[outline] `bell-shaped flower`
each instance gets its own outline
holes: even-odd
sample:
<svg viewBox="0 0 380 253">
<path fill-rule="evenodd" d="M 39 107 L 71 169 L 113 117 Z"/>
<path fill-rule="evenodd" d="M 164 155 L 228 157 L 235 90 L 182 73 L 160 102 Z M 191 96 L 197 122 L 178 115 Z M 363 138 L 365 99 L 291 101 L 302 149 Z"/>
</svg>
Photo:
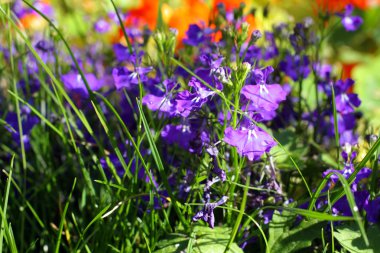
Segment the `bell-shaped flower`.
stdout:
<svg viewBox="0 0 380 253">
<path fill-rule="evenodd" d="M 267 67 L 261 70 L 258 69 L 253 72 L 254 77 L 253 78 L 258 85 L 247 85 L 242 88 L 241 93 L 244 97 L 252 101 L 252 106 L 258 110 L 273 111 L 277 109 L 280 102 L 285 100 L 287 94 L 279 84 L 266 84 L 268 76 L 273 71 L 273 67 Z"/>
<path fill-rule="evenodd" d="M 269 152 L 272 147 L 276 145 L 276 143 L 270 135 L 260 128 L 254 125 L 252 125 L 247 128 L 246 127 L 242 127 L 238 129 L 234 129 L 231 127 L 226 128 L 225 131 L 224 142 L 232 146 L 236 147 L 239 154 L 247 157 L 251 161 L 258 160 L 265 152 Z"/>
<path fill-rule="evenodd" d="M 354 7 L 352 4 L 348 4 L 345 8 L 345 12 L 344 13 L 336 14 L 342 18 L 341 22 L 346 31 L 356 31 L 362 25 L 363 21 L 363 20 L 361 17 L 357 16 L 352 16 L 352 13 L 354 9 Z"/>
</svg>

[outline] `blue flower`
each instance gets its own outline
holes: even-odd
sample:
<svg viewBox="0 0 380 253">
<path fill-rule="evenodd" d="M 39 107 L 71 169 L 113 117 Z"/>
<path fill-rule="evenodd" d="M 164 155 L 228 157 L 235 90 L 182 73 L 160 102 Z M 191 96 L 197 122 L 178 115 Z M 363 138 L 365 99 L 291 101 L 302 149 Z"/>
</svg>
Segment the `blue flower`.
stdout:
<svg viewBox="0 0 380 253">
<path fill-rule="evenodd" d="M 254 125 L 248 127 L 241 127 L 237 129 L 234 129 L 231 127 L 226 128 L 225 131 L 224 142 L 232 146 L 236 147 L 239 154 L 248 158 L 248 160 L 252 161 L 260 159 L 265 152 L 269 152 L 272 147 L 276 145 L 276 143 L 270 135 L 260 128 Z"/>
<path fill-rule="evenodd" d="M 362 25 L 363 21 L 363 20 L 361 17 L 357 16 L 352 16 L 352 13 L 354 8 L 352 4 L 348 4 L 345 8 L 345 12 L 344 13 L 336 14 L 342 18 L 341 20 L 342 24 L 346 31 L 356 31 Z"/>
<path fill-rule="evenodd" d="M 203 208 L 203 209 L 198 212 L 193 216 L 192 221 L 195 222 L 201 219 L 208 223 L 210 227 L 210 228 L 214 228 L 215 218 L 214 214 L 213 212 L 216 207 L 222 205 L 227 202 L 228 197 L 224 196 L 217 202 L 211 203 L 206 203 Z"/>
</svg>

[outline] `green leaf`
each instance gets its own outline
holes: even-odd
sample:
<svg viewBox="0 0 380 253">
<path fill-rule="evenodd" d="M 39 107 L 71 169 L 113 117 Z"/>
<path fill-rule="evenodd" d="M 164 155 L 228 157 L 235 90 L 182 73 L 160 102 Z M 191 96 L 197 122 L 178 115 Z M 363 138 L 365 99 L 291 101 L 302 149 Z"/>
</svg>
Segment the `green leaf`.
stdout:
<svg viewBox="0 0 380 253">
<path fill-rule="evenodd" d="M 289 228 L 291 221 L 294 221 L 295 215 L 287 211 L 283 211 L 282 215 L 278 210 L 275 210 L 273 216 L 273 217 L 269 225 L 269 239 L 268 244 L 269 248 L 272 248 L 275 244 L 277 240 L 281 237 L 281 235 L 285 233 Z"/>
<path fill-rule="evenodd" d="M 286 252 L 290 253 L 311 246 L 313 240 L 321 235 L 321 229 L 325 226 L 326 222 L 321 222 L 317 220 L 305 220 L 300 223 L 297 227 L 291 230 L 289 228 L 292 224 L 296 216 L 295 215 L 284 210 L 281 215 L 278 211 L 275 211 L 271 222 L 269 226 L 269 244 L 268 242 L 270 248 L 269 252 L 275 253 L 278 252 Z"/>
<path fill-rule="evenodd" d="M 288 130 L 278 131 L 273 133 L 273 135 L 279 143 L 281 143 L 282 147 L 276 146 L 271 149 L 271 153 L 274 157 L 277 164 L 281 164 L 282 169 L 296 169 L 289 157 L 290 154 L 297 164 L 301 167 L 303 167 L 304 163 L 302 159 L 308 151 L 308 148 L 303 145 L 301 139 L 294 131 Z"/>
<path fill-rule="evenodd" d="M 367 231 L 369 242 L 368 248 L 363 240 L 359 228 L 353 224 L 346 224 L 335 228 L 338 230 L 334 233 L 334 237 L 337 239 L 341 246 L 350 252 L 355 253 L 373 253 L 377 252 L 376 250 L 380 249 L 380 231 L 379 226 L 375 225 L 368 227 Z"/>
<path fill-rule="evenodd" d="M 165 253 L 186 252 L 187 247 L 191 238 L 192 242 L 192 252 L 197 253 L 223 253 L 229 240 L 229 237 L 231 233 L 231 228 L 221 227 L 217 227 L 213 229 L 207 227 L 199 226 L 195 226 L 192 235 L 196 235 L 192 238 L 179 234 L 173 234 L 168 238 L 159 242 L 157 246 L 159 248 L 155 253 Z M 230 247 L 228 252 L 233 253 L 243 253 L 242 249 L 235 243 L 232 243 Z"/>
</svg>

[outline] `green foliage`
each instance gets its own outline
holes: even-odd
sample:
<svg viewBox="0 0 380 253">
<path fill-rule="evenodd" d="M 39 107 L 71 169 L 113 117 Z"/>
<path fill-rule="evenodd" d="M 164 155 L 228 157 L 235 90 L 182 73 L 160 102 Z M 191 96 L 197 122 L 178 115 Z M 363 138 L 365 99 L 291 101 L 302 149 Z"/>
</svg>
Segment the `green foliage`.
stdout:
<svg viewBox="0 0 380 253">
<path fill-rule="evenodd" d="M 184 251 L 189 248 L 189 245 L 191 245 L 192 252 L 197 253 L 224 253 L 229 240 L 231 232 L 231 228 L 225 227 L 217 227 L 213 229 L 196 225 L 192 231 L 191 236 L 187 236 L 179 234 L 173 234 L 166 238 L 157 244 L 158 249 L 155 253 L 172 253 Z M 235 243 L 232 243 L 229 248 L 227 252 L 232 253 L 243 253 L 242 249 Z"/>
<path fill-rule="evenodd" d="M 368 237 L 369 243 L 368 247 L 364 242 L 359 229 L 355 225 L 351 224 L 345 224 L 335 227 L 336 231 L 334 234 L 334 236 L 338 241 L 343 248 L 352 253 L 376 253 L 380 248 L 380 229 L 377 224 L 372 225 L 367 228 Z"/>
<path fill-rule="evenodd" d="M 216 159 L 207 153 L 191 156 L 174 146 L 161 143 L 159 136 L 166 121 L 143 107 L 141 98 L 146 92 L 141 82 L 137 85 L 140 93 L 136 101 L 126 90 L 118 91 L 116 100 L 110 87 L 103 86 L 105 93 L 92 91 L 84 75 L 86 66 L 65 37 L 73 35 L 87 36 L 93 20 L 84 23 L 82 10 L 71 7 L 73 0 L 66 0 L 55 3 L 68 9 L 59 19 L 60 26 L 38 11 L 49 25 L 45 35 L 54 42 L 56 47 L 64 46 L 68 62 L 60 59 L 64 54 L 55 56 L 56 62 L 45 62 L 36 49 L 35 43 L 22 29 L 6 4 L 0 4 L 0 26 L 6 27 L 4 39 L 9 48 L 11 66 L 0 66 L 0 84 L 4 91 L 0 121 L 0 125 L 15 133 L 19 130 L 20 148 L 9 141 L 11 133 L 2 134 L 0 146 L 1 183 L 0 210 L 1 219 L 0 252 L 42 251 L 45 247 L 56 252 L 216 252 L 243 252 L 239 245 L 249 239 L 258 238 L 259 250 L 269 252 L 303 252 L 322 236 L 328 221 L 355 221 L 359 228 L 350 225 L 336 227 L 335 237 L 343 248 L 353 252 L 376 252 L 369 249 L 380 247 L 376 236 L 380 232 L 377 226 L 370 226 L 366 233 L 361 215 L 353 211 L 353 217 L 334 215 L 315 207 L 325 188 L 330 176 L 320 182 L 321 172 L 329 166 L 336 168 L 340 165 L 339 157 L 333 156 L 305 132 L 301 135 L 298 129 L 290 127 L 273 134 L 279 143 L 267 156 L 274 159 L 273 174 L 267 173 L 269 161 L 248 162 L 222 141 L 225 124 L 213 124 L 219 119 L 209 111 L 199 111 L 210 116 L 205 124 L 216 127 L 213 141 L 219 152 Z M 242 57 L 235 63 L 228 62 L 234 77 L 226 85 L 227 92 L 217 89 L 195 74 L 191 67 L 193 55 L 175 56 L 175 33 L 167 34 L 166 28 L 156 33 L 157 47 L 161 46 L 159 57 L 151 57 L 148 50 L 144 61 L 158 65 L 169 78 L 178 65 L 221 98 L 219 111 L 231 112 L 234 128 L 246 113 L 240 109 L 240 91 L 249 72 L 257 66 L 244 65 Z M 226 206 L 220 206 L 216 218 L 223 216 L 223 227 L 218 221 L 214 229 L 190 223 L 195 208 L 193 203 L 200 203 L 205 182 L 216 164 L 227 174 L 227 181 L 211 186 L 212 197 L 230 196 Z M 83 107 L 66 90 L 60 79 L 65 69 L 75 65 L 89 93 L 88 107 Z M 35 57 L 41 89 L 31 97 L 16 84 L 24 77 L 21 69 L 28 59 L 28 55 Z M 377 59 L 373 66 L 365 65 L 358 69 L 358 82 L 356 87 L 364 96 L 377 95 L 375 91 L 379 75 L 374 73 L 380 66 Z M 299 102 L 300 108 L 306 112 L 318 105 L 314 77 L 303 80 L 302 98 Z M 22 133 L 20 107 L 27 108 L 40 122 L 30 132 L 30 150 L 25 150 Z M 350 187 L 353 177 L 347 180 L 340 174 L 340 185 L 332 192 L 333 202 L 344 196 L 348 199 L 352 211 L 356 206 Z M 108 11 L 117 14 L 117 26 L 121 26 L 130 53 L 135 50 L 132 38 L 128 38 L 119 9 L 121 0 L 107 2 Z M 136 106 L 131 114 L 137 126 L 131 130 L 119 103 L 124 97 Z M 356 166 L 355 174 L 371 159 L 374 169 L 377 165 L 373 158 L 380 145 L 380 139 L 373 146 L 363 161 Z M 293 197 L 303 203 L 310 202 L 309 210 L 291 206 L 270 206 L 272 202 L 279 205 Z M 267 208 L 276 210 L 269 225 L 263 224 L 258 212 Z M 367 115 L 378 116 L 376 100 L 362 101 Z M 5 120 L 7 112 L 17 111 L 18 127 L 12 127 Z M 269 190 L 259 184 L 269 178 L 280 183 L 278 190 Z M 268 194 L 267 203 L 251 204 L 257 192 Z M 165 160 L 169 156 L 164 152 L 176 154 L 171 159 L 178 159 L 179 165 Z M 186 169 L 194 173 L 194 179 L 184 180 Z M 179 197 L 179 185 L 186 188 L 186 197 Z M 7 64 L 7 59 L 0 54 L 0 64 Z M 365 246 L 364 241 L 368 232 L 370 248 Z M 107 62 L 109 68 L 116 66 L 114 59 Z M 273 199 L 275 194 L 283 199 L 278 204 Z M 116 170 L 117 162 L 121 164 L 123 174 Z M 163 17 L 159 14 L 159 26 L 163 26 Z M 147 178 L 140 179 L 140 167 Z M 337 116 L 335 110 L 335 130 L 337 133 Z M 181 77 L 181 88 L 187 85 Z M 117 161 L 111 161 L 111 155 L 116 155 Z M 297 225 L 297 216 L 304 216 Z M 361 83 L 371 85 L 367 90 Z M 32 1 L 28 2 L 31 8 L 35 8 Z M 104 168 L 103 161 L 109 168 L 109 172 Z M 373 185 L 378 181 L 374 175 Z M 255 207 L 265 205 L 262 209 Z"/>
<path fill-rule="evenodd" d="M 283 211 L 281 214 L 279 211 L 274 211 L 273 218 L 269 225 L 269 252 L 275 253 L 288 252 L 294 252 L 311 246 L 314 239 L 321 237 L 321 229 L 326 226 L 326 222 L 322 222 L 317 220 L 304 220 L 298 225 L 294 228 L 292 228 L 296 218 L 296 215 L 287 211 Z"/>
</svg>

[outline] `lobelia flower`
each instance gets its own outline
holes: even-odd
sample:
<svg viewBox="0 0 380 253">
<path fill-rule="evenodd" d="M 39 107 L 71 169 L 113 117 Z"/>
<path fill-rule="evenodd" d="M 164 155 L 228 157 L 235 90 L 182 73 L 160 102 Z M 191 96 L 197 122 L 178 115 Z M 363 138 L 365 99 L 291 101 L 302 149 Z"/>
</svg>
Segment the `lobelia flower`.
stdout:
<svg viewBox="0 0 380 253">
<path fill-rule="evenodd" d="M 273 33 L 266 31 L 265 34 L 265 39 L 268 43 L 265 48 L 262 48 L 262 58 L 265 60 L 269 60 L 274 58 L 278 56 L 279 55 L 279 51 L 275 41 L 275 37 Z"/>
<path fill-rule="evenodd" d="M 317 63 L 315 64 L 314 65 L 314 69 L 319 79 L 320 79 L 324 81 L 329 82 L 331 80 L 332 66 L 329 64 L 325 64 Z"/>
<path fill-rule="evenodd" d="M 253 71 L 253 78 L 258 85 L 245 85 L 242 89 L 240 93 L 252 102 L 252 106 L 258 110 L 273 111 L 277 109 L 280 102 L 285 100 L 287 94 L 282 88 L 279 84 L 273 84 L 267 85 L 266 83 L 269 73 L 273 72 L 273 68 L 269 66 L 261 70 L 257 69 Z"/>
<path fill-rule="evenodd" d="M 334 87 L 334 91 L 336 91 L 336 107 L 337 111 L 343 114 L 351 113 L 355 111 L 355 107 L 357 107 L 361 104 L 361 100 L 359 99 L 357 94 L 351 93 L 349 93 L 349 90 L 355 82 L 351 79 L 346 79 L 345 81 L 341 80 L 339 80 L 335 83 Z"/>
<path fill-rule="evenodd" d="M 225 128 L 225 135 L 223 140 L 228 144 L 237 148 L 238 153 L 243 156 L 246 156 L 250 161 L 254 161 L 260 159 L 265 152 L 269 152 L 272 147 L 276 145 L 276 143 L 270 135 L 260 128 L 253 124 L 249 125 L 251 126 L 245 127 L 241 127 L 237 129 L 233 129 L 232 127 Z"/>
<path fill-rule="evenodd" d="M 147 74 L 153 70 L 153 67 L 136 67 L 134 71 L 129 70 L 125 67 L 118 67 L 113 69 L 112 74 L 115 84 L 116 88 L 119 90 L 123 88 L 131 89 L 135 86 L 139 84 L 139 82 L 144 82 L 148 80 Z"/>
<path fill-rule="evenodd" d="M 199 68 L 195 70 L 195 74 L 212 87 L 219 90 L 223 90 L 223 83 L 230 83 L 230 69 L 221 66 L 224 58 L 216 54 L 203 53 L 199 56 L 199 60 L 204 67 Z M 194 77 L 192 77 L 189 82 L 188 85 L 195 88 L 197 93 L 203 98 L 205 98 L 216 93 L 214 91 L 202 83 L 201 81 Z"/>
<path fill-rule="evenodd" d="M 326 177 L 329 173 L 334 172 L 340 173 L 341 174 L 342 174 L 347 180 L 354 171 L 354 166 L 353 162 L 358 154 L 356 152 L 352 152 L 350 155 L 345 151 L 341 153 L 344 160 L 344 166 L 343 170 L 328 170 L 324 172 L 323 173 L 323 177 Z M 354 192 L 358 191 L 358 184 L 364 179 L 369 177 L 372 171 L 368 168 L 364 167 L 358 173 L 354 181 L 351 185 L 351 190 Z M 332 187 L 331 186 L 336 184 L 339 180 L 337 175 L 334 174 L 330 176 L 330 182 L 328 187 Z"/>
<path fill-rule="evenodd" d="M 336 98 L 336 107 L 337 111 L 343 114 L 351 113 L 354 112 L 355 108 L 356 107 L 360 106 L 361 102 L 361 100 L 359 99 L 357 94 L 352 94 L 354 93 L 349 94 L 343 93 L 344 94 L 337 95 Z"/>
<path fill-rule="evenodd" d="M 18 87 L 21 88 L 24 94 L 32 94 L 38 92 L 40 89 L 40 81 L 32 76 L 28 76 L 27 79 L 21 79 L 17 84 Z"/>
<path fill-rule="evenodd" d="M 339 141 L 340 145 L 348 145 L 346 144 L 354 145 L 358 143 L 358 136 L 351 130 L 347 130 L 349 131 L 345 131 L 339 135 L 340 139 Z"/>
<path fill-rule="evenodd" d="M 335 203 L 332 208 L 332 212 L 337 215 L 349 216 L 353 215 L 351 211 L 351 209 L 347 200 L 346 196 L 344 196 Z M 360 211 L 364 209 L 368 206 L 369 197 L 369 193 L 366 189 L 361 191 L 357 191 L 353 193 L 356 205 L 356 211 Z M 327 200 L 326 203 L 327 205 Z"/>
<path fill-rule="evenodd" d="M 101 18 L 95 22 L 93 28 L 94 26 L 94 30 L 99 33 L 102 34 L 102 33 L 106 33 L 110 30 L 111 26 L 109 22 L 107 22 L 107 20 L 103 18 Z"/>
<path fill-rule="evenodd" d="M 122 45 L 123 44 L 117 43 L 119 44 L 114 44 L 113 47 L 114 54 L 118 62 L 122 62 L 126 61 L 130 62 L 135 65 L 140 65 L 141 59 L 144 54 L 145 53 L 141 50 L 137 52 L 133 48 L 132 53 L 130 53 L 129 48 Z"/>
<path fill-rule="evenodd" d="M 261 48 L 255 45 L 252 45 L 248 47 L 248 43 L 244 43 L 242 47 L 240 52 L 240 56 L 241 58 L 244 56 L 243 62 L 247 62 L 253 65 L 260 59 L 262 58 L 262 55 Z M 245 52 L 245 56 L 244 54 Z"/>
<path fill-rule="evenodd" d="M 211 29 L 203 29 L 199 26 L 196 24 L 191 24 L 188 29 L 186 33 L 187 36 L 188 37 L 183 39 L 183 43 L 187 45 L 196 47 L 197 46 L 203 43 L 210 38 L 209 37 L 208 35 L 211 33 Z"/>
<path fill-rule="evenodd" d="M 25 149 L 28 150 L 31 148 L 30 141 L 30 134 L 34 126 L 38 124 L 39 122 L 39 118 L 31 114 L 31 110 L 27 107 L 26 106 L 22 106 L 20 112 L 21 121 L 22 125 L 22 129 L 23 133 L 22 140 L 24 144 Z M 6 116 L 5 120 L 9 126 L 5 126 L 6 130 L 12 134 L 12 137 L 15 142 L 19 145 L 21 144 L 20 135 L 18 123 L 18 119 L 17 114 L 13 112 L 9 112 Z"/>
<path fill-rule="evenodd" d="M 168 115 L 169 116 L 174 116 L 178 114 L 177 111 L 176 102 L 173 98 L 172 100 L 170 93 L 168 96 L 165 95 L 161 96 L 157 96 L 152 94 L 148 94 L 144 96 L 142 100 L 142 104 L 147 106 L 150 110 L 155 111 L 159 110 L 160 111 Z"/>
<path fill-rule="evenodd" d="M 201 81 L 194 77 L 192 77 L 189 82 L 188 84 L 190 87 L 194 87 L 196 93 L 197 93 L 198 97 L 202 99 L 206 98 L 215 94 L 215 91 L 204 85 Z M 212 87 L 214 87 L 219 90 L 220 90 L 224 87 L 223 86 L 219 80 L 212 74 L 216 73 L 210 72 L 210 70 L 203 69 L 199 69 L 195 72 L 197 76 L 198 76 Z"/>
<path fill-rule="evenodd" d="M 288 53 L 285 57 L 279 64 L 279 69 L 284 72 L 287 76 L 291 77 L 293 81 L 297 81 L 301 79 L 304 79 L 310 74 L 309 59 L 305 54 L 302 58 L 300 55 L 292 55 Z"/>
<path fill-rule="evenodd" d="M 161 133 L 161 137 L 169 144 L 176 144 L 180 147 L 192 153 L 198 153 L 202 151 L 203 146 L 210 142 L 209 137 L 207 132 L 203 130 L 201 125 L 197 124 L 197 122 L 193 123 L 186 122 L 179 125 L 175 125 L 169 124 L 165 126 Z"/>
<path fill-rule="evenodd" d="M 201 108 L 203 104 L 207 102 L 207 98 L 201 98 L 198 94 L 194 93 L 190 93 L 189 91 L 185 90 L 174 95 L 170 94 L 158 96 L 151 94 L 145 95 L 143 98 L 142 103 L 147 106 L 151 110 L 155 111 L 159 110 L 169 116 L 178 116 L 187 117 L 193 112 Z"/>
<path fill-rule="evenodd" d="M 218 164 L 216 156 L 218 154 L 213 154 L 213 163 L 214 167 L 212 171 L 213 173 L 217 175 L 222 182 L 225 182 L 227 178 L 225 171 L 220 168 Z"/>
<path fill-rule="evenodd" d="M 372 200 L 369 200 L 367 205 L 365 206 L 364 207 L 365 212 L 366 210 L 367 215 L 366 217 L 369 222 L 373 223 L 377 223 L 380 219 L 380 197 L 378 197 Z"/>
<path fill-rule="evenodd" d="M 275 110 L 269 111 L 262 109 L 257 108 L 250 100 L 246 99 L 242 99 L 241 103 L 242 111 L 243 111 L 251 118 L 256 122 L 263 122 L 272 120 L 277 115 Z"/>
<path fill-rule="evenodd" d="M 343 13 L 338 13 L 337 15 L 341 17 L 341 22 L 346 31 L 356 31 L 362 25 L 363 21 L 363 20 L 361 17 L 357 16 L 352 16 L 352 13 L 354 9 L 354 7 L 352 4 L 348 4 L 345 8 L 345 12 Z"/>
<path fill-rule="evenodd" d="M 89 94 L 84 82 L 80 74 L 76 71 L 72 71 L 68 73 L 61 76 L 61 79 L 66 89 L 72 94 L 76 96 L 79 96 L 79 98 L 88 98 Z M 90 89 L 94 91 L 100 90 L 99 89 L 103 86 L 101 82 L 97 79 L 95 75 L 91 73 L 84 73 L 84 75 L 88 83 Z"/>
<path fill-rule="evenodd" d="M 343 114 L 338 112 L 337 115 L 337 119 L 338 133 L 340 134 L 344 132 L 349 130 L 353 130 L 355 126 L 355 122 L 356 122 L 355 116 L 353 113 Z M 330 115 L 330 121 L 328 125 L 327 123 L 328 131 L 328 135 L 331 136 L 335 136 L 334 127 L 334 119 L 333 115 Z"/>
<path fill-rule="evenodd" d="M 333 85 L 336 96 L 337 95 L 344 93 L 348 93 L 346 92 L 349 91 L 355 82 L 350 78 L 345 79 L 347 80 L 338 79 L 340 80 L 336 81 L 334 85 Z M 328 96 L 331 96 L 331 92 L 330 90 L 330 93 L 327 93 Z M 331 86 L 330 83 L 329 85 Z M 331 90 L 331 88 L 329 89 Z"/>
<path fill-rule="evenodd" d="M 54 43 L 50 41 L 43 39 L 41 40 L 39 40 L 35 45 L 36 50 L 38 53 L 40 57 L 45 63 L 54 61 L 54 57 L 53 53 L 54 49 Z"/>
<path fill-rule="evenodd" d="M 203 209 L 198 212 L 193 216 L 192 221 L 195 222 L 201 219 L 206 222 L 208 223 L 210 228 L 214 228 L 215 221 L 214 210 L 217 206 L 220 206 L 226 203 L 228 199 L 228 197 L 227 196 L 223 196 L 219 201 L 212 203 L 205 203 Z"/>
<path fill-rule="evenodd" d="M 315 35 L 310 29 L 313 23 L 313 20 L 309 17 L 308 17 L 301 23 L 297 23 L 293 29 L 293 33 L 289 37 L 290 42 L 292 46 L 298 54 L 303 51 L 307 49 L 306 48 L 315 43 L 316 38 Z"/>
</svg>

